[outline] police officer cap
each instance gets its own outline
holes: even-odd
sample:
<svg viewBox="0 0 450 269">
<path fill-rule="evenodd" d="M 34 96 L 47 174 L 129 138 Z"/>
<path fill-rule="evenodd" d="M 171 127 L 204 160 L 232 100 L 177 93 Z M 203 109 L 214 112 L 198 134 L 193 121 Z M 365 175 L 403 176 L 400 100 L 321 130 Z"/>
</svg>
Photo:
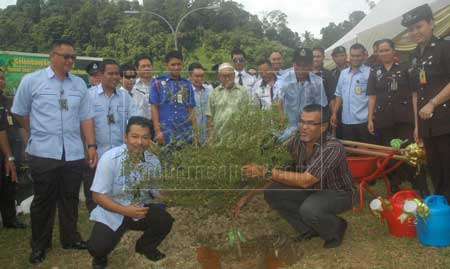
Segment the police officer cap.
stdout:
<svg viewBox="0 0 450 269">
<path fill-rule="evenodd" d="M 337 46 L 339 47 L 334 48 L 332 52 L 332 56 L 334 56 L 340 54 L 346 54 L 346 50 L 345 47 L 341 46 Z"/>
<path fill-rule="evenodd" d="M 313 54 L 311 49 L 305 48 L 298 48 L 300 49 L 296 49 L 294 53 L 293 62 L 298 63 L 300 62 L 305 63 L 312 63 L 313 58 Z"/>
<path fill-rule="evenodd" d="M 433 19 L 433 14 L 431 9 L 429 5 L 428 4 L 424 4 L 413 9 L 404 14 L 401 23 L 404 27 L 408 27 L 420 21 L 425 20 L 429 20 Z"/>
<path fill-rule="evenodd" d="M 100 66 L 100 63 L 96 61 L 92 61 L 94 62 L 90 62 L 86 67 L 86 71 L 90 76 L 94 76 L 99 70 Z"/>
</svg>

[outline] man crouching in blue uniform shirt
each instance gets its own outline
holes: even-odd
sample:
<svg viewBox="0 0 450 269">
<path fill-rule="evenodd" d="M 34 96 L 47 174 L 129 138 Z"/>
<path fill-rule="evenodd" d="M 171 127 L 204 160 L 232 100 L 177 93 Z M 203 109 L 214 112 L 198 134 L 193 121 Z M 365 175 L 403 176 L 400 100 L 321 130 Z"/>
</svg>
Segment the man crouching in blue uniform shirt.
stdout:
<svg viewBox="0 0 450 269">
<path fill-rule="evenodd" d="M 165 61 L 168 72 L 168 74 L 159 77 L 151 82 L 149 102 L 151 105 L 151 111 L 155 134 L 155 141 L 160 144 L 177 145 L 184 143 L 192 143 L 193 127 L 196 128 L 196 121 L 194 109 L 195 105 L 195 97 L 192 84 L 189 80 L 181 77 L 183 58 L 180 52 L 172 51 L 165 56 Z"/>
<path fill-rule="evenodd" d="M 157 261 L 162 259 L 166 256 L 158 250 L 158 246 L 170 232 L 174 219 L 158 204 L 152 202 L 151 197 L 158 195 L 159 191 L 150 186 L 150 189 L 140 190 L 134 184 L 144 179 L 148 180 L 154 176 L 161 176 L 161 166 L 157 157 L 148 151 L 151 141 L 151 121 L 138 115 L 130 118 L 126 128 L 125 139 L 125 144 L 107 151 L 101 158 L 98 164 L 91 190 L 93 194 L 93 198 L 97 205 L 90 215 L 90 220 L 95 222 L 88 244 L 88 251 L 93 257 L 92 268 L 105 268 L 107 264 L 107 257 L 113 250 L 125 232 L 129 230 L 144 231 L 143 235 L 136 241 L 135 251 L 143 255 L 152 261 Z M 136 205 L 136 188 L 139 193 L 140 202 Z M 126 166 L 132 166 L 131 171 L 127 171 Z"/>
</svg>

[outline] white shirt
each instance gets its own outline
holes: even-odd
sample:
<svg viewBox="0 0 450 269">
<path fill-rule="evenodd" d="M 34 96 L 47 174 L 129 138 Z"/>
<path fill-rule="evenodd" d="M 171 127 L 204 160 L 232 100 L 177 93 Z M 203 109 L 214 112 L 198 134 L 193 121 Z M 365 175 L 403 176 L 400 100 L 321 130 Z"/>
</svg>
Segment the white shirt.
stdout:
<svg viewBox="0 0 450 269">
<path fill-rule="evenodd" d="M 257 80 L 252 89 L 252 96 L 256 102 L 257 106 L 264 110 L 268 110 L 271 108 L 272 104 L 273 96 L 272 98 L 273 92 L 273 86 L 267 85 L 269 84 L 264 83 L 262 79 L 258 79 L 260 80 Z M 271 89 L 272 87 L 272 91 L 271 93 Z"/>
<path fill-rule="evenodd" d="M 256 77 L 253 76 L 246 72 L 245 69 L 241 71 L 239 71 L 235 70 L 235 83 L 239 85 L 239 74 L 241 74 L 242 78 L 243 85 L 242 86 L 246 88 L 248 90 L 249 96 L 251 93 L 251 91 L 256 81 Z"/>
<path fill-rule="evenodd" d="M 132 97 L 138 109 L 140 115 L 149 119 L 151 119 L 151 112 L 149 102 L 149 100 L 150 84 L 146 85 L 141 79 L 137 79 L 133 88 L 131 92 L 132 93 Z"/>
</svg>

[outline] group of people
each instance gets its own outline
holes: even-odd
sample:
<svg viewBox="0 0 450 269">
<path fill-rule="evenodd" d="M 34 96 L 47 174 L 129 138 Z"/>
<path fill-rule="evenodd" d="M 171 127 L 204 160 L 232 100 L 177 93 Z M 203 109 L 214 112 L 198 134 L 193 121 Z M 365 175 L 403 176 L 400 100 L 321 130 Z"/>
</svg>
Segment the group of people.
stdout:
<svg viewBox="0 0 450 269">
<path fill-rule="evenodd" d="M 355 188 L 352 176 L 347 166 L 345 150 L 337 138 L 388 145 L 392 138 L 401 137 L 424 144 L 435 192 L 450 198 L 450 79 L 450 43 L 433 35 L 433 15 L 428 4 L 404 13 L 402 23 L 417 46 L 408 65 L 395 61 L 395 44 L 389 39 L 378 40 L 374 47 L 377 56 L 369 58 L 363 45 L 355 44 L 350 47 L 349 60 L 345 47 L 334 48 L 332 55 L 337 67 L 330 72 L 323 67 L 324 52 L 322 48 L 300 48 L 295 51 L 291 68 L 283 70 L 283 55 L 279 52 L 272 52 L 267 60 L 259 62 L 256 76 L 246 71 L 246 54 L 240 49 L 231 50 L 231 61 L 217 65 L 218 86 L 214 88 L 205 82 L 205 69 L 199 62 L 188 65 L 188 78 L 182 78 L 183 55 L 175 50 L 165 56 L 166 75 L 153 77 L 153 59 L 149 56 L 139 56 L 134 65 L 120 65 L 112 59 L 88 65 L 90 87 L 80 78 L 70 73 L 75 60 L 73 43 L 57 40 L 50 50 L 50 66 L 24 76 L 14 97 L 13 104 L 5 107 L 0 119 L 0 146 L 5 159 L 2 183 L 17 180 L 13 156 L 5 129 L 16 124 L 27 147 L 27 158 L 33 180 L 34 196 L 31 206 L 32 251 L 30 257 L 30 263 L 42 263 L 52 245 L 52 232 L 56 209 L 59 217 L 61 246 L 65 249 L 87 249 L 93 258 L 93 268 L 106 268 L 107 258 L 127 230 L 144 231 L 136 244 L 136 252 L 155 262 L 166 256 L 156 248 L 170 232 L 174 219 L 159 201 L 162 191 L 156 186 L 144 193 L 149 197 L 134 205 L 132 194 L 124 191 L 130 182 L 143 178 L 138 166 L 154 177 L 161 175 L 161 163 L 156 155 L 147 150 L 151 144 L 165 145 L 171 150 L 177 150 L 185 144 L 205 145 L 209 141 L 226 135 L 229 121 L 247 105 L 278 110 L 287 126 L 277 139 L 285 142 L 294 162 L 292 169 L 288 170 L 251 164 L 242 167 L 246 177 L 270 179 L 272 183 L 264 192 L 266 201 L 299 232 L 298 240 L 303 241 L 319 235 L 325 242 L 324 248 L 338 247 L 342 242 L 348 224 L 339 214 L 351 208 L 355 201 Z M 87 206 L 94 224 L 89 240 L 84 242 L 77 230 L 79 194 L 82 182 Z M 393 188 L 399 188 L 402 171 L 414 178 L 413 186 L 425 196 L 428 192 L 424 174 L 418 175 L 406 166 L 396 175 L 392 175 Z M 13 217 L 6 218 L 2 209 L 3 224 L 7 227 L 24 227 Z M 122 173 L 125 160 L 132 162 L 130 175 Z M 4 72 L 0 71 L 0 88 L 4 83 Z"/>
</svg>

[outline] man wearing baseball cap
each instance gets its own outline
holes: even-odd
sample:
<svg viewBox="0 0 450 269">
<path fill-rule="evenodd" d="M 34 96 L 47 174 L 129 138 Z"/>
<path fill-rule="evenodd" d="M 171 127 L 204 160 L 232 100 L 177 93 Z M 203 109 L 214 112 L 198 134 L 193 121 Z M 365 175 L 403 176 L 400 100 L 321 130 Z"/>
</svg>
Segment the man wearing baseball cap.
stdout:
<svg viewBox="0 0 450 269">
<path fill-rule="evenodd" d="M 86 67 L 86 71 L 88 75 L 88 79 L 89 85 L 88 83 L 88 88 L 96 86 L 101 83 L 102 78 L 102 74 L 103 73 L 99 72 L 100 67 L 100 63 L 96 61 L 92 61 L 94 62 L 90 62 Z"/>
<path fill-rule="evenodd" d="M 313 55 L 311 50 L 307 48 L 299 48 L 294 52 L 293 65 L 295 76 L 295 81 L 285 81 L 281 89 L 281 100 L 283 108 L 283 113 L 287 116 L 288 126 L 279 139 L 282 141 L 286 141 L 298 128 L 300 114 L 305 106 L 311 104 L 319 104 L 323 106 L 327 106 L 328 102 L 321 77 L 312 73 L 312 69 Z"/>
</svg>

